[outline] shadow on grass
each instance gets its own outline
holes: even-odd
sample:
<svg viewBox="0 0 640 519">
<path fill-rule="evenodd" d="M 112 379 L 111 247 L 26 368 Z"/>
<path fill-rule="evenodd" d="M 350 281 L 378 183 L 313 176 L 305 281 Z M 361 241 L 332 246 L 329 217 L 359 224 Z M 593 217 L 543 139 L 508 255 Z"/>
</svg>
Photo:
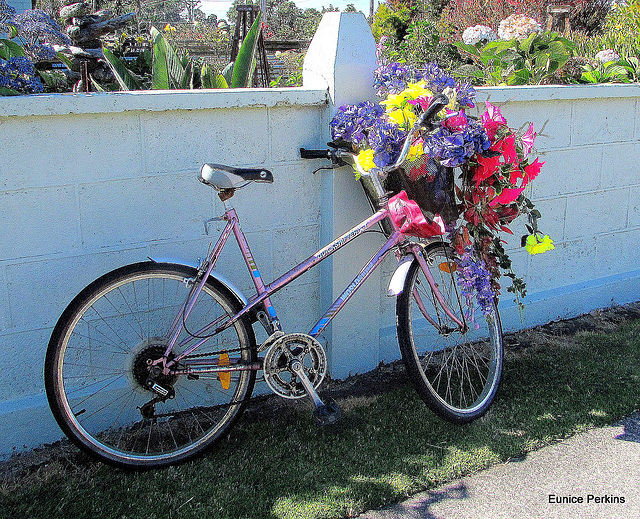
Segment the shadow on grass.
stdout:
<svg viewBox="0 0 640 519">
<path fill-rule="evenodd" d="M 369 398 L 341 399 L 345 410 L 343 421 L 331 430 L 322 430 L 313 425 L 309 411 L 298 406 L 281 406 L 271 415 L 263 411 L 248 415 L 216 449 L 202 458 L 182 466 L 146 473 L 126 473 L 76 456 L 69 458 L 64 466 L 21 481 L 0 493 L 0 517 L 147 518 L 155 517 L 278 518 L 320 518 L 347 517 L 392 503 L 505 460 L 520 457 L 531 451 L 593 427 L 606 425 L 638 409 L 640 380 L 640 319 L 606 334 L 580 332 L 575 338 L 547 333 L 546 339 L 507 357 L 502 388 L 489 414 L 467 426 L 456 426 L 440 420 L 429 411 L 408 384 L 392 384 L 392 389 Z M 423 510 L 412 511 L 427 518 L 429 503 L 450 499 L 466 499 L 465 488 L 461 487 L 434 494 Z"/>
</svg>

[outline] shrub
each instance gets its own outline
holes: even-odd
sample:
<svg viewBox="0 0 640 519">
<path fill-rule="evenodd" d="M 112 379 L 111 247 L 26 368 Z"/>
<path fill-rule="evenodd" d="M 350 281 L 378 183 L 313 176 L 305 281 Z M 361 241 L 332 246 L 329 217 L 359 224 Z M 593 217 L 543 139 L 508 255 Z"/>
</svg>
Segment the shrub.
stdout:
<svg viewBox="0 0 640 519">
<path fill-rule="evenodd" d="M 582 0 L 575 3 L 570 16 L 570 23 L 572 30 L 582 32 L 589 36 L 597 34 L 601 32 L 604 26 L 606 18 L 611 9 L 611 4 L 610 0 Z"/>
<path fill-rule="evenodd" d="M 500 21 L 512 14 L 524 14 L 534 19 L 544 27 L 546 26 L 548 6 L 558 4 L 555 0 L 451 0 L 443 15 L 444 21 L 451 26 L 454 37 L 459 40 L 461 34 L 466 28 L 479 24 L 486 25 L 496 30 Z M 573 30 L 581 31 L 590 35 L 598 32 L 602 27 L 610 6 L 609 0 L 568 0 L 560 3 L 571 6 L 570 23 Z"/>
<path fill-rule="evenodd" d="M 576 53 L 593 58 L 599 52 L 607 49 L 611 49 L 624 58 L 633 57 L 640 57 L 640 0 L 630 0 L 624 5 L 618 5 L 610 10 L 604 21 L 601 34 L 590 36 L 585 33 L 574 33 L 571 37 L 576 43 Z"/>
<path fill-rule="evenodd" d="M 488 26 L 496 31 L 500 22 L 512 14 L 518 13 L 527 15 L 543 25 L 546 19 L 546 8 L 553 0 L 535 0 L 519 2 L 515 0 L 452 0 L 443 13 L 443 21 L 450 26 L 452 35 L 458 41 L 463 31 L 468 27 L 480 24 Z"/>
</svg>

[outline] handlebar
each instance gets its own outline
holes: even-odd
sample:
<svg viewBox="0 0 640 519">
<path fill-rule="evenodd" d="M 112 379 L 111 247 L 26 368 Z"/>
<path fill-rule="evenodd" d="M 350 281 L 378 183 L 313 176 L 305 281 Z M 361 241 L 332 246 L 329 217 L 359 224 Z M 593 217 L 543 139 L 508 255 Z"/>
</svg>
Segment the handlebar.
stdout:
<svg viewBox="0 0 640 519">
<path fill-rule="evenodd" d="M 399 156 L 395 163 L 381 168 L 373 168 L 369 171 L 365 171 L 356 160 L 357 154 L 344 149 L 336 149 L 308 150 L 304 148 L 300 148 L 300 156 L 304 159 L 330 159 L 334 165 L 344 165 L 347 163 L 353 165 L 360 175 L 361 179 L 371 182 L 379 200 L 386 199 L 385 191 L 382 186 L 381 182 L 386 176 L 388 172 L 398 168 L 405 160 L 415 136 L 423 127 L 428 127 L 435 115 L 446 106 L 450 103 L 447 96 L 443 94 L 437 94 L 431 101 L 429 106 L 418 118 L 407 135 L 403 147 Z"/>
<path fill-rule="evenodd" d="M 395 163 L 379 169 L 383 174 L 399 167 L 405 160 L 415 136 L 421 128 L 428 126 L 431 121 L 436 114 L 449 103 L 448 97 L 443 94 L 437 94 L 432 100 L 429 106 L 418 118 L 407 135 L 403 147 L 399 156 Z M 355 154 L 347 150 L 337 149 L 309 150 L 304 148 L 300 148 L 300 155 L 302 159 L 329 159 L 335 164 L 344 165 L 344 159 L 358 166 L 355 160 Z M 361 174 L 366 172 L 360 171 Z"/>
<path fill-rule="evenodd" d="M 332 150 L 325 149 L 323 150 L 308 150 L 304 148 L 300 148 L 300 155 L 302 159 L 331 159 L 330 153 Z"/>
</svg>

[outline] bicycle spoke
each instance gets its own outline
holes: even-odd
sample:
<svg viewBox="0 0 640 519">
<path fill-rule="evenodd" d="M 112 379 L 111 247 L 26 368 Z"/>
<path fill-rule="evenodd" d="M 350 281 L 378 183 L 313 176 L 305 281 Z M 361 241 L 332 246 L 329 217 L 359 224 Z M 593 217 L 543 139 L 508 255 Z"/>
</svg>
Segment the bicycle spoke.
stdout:
<svg viewBox="0 0 640 519">
<path fill-rule="evenodd" d="M 207 283 L 193 304 L 184 328 L 180 314 L 193 286 L 184 280 L 197 278 L 197 271 L 188 267 L 159 265 L 150 262 L 120 269 L 78 296 L 80 302 L 74 302 L 74 313 L 49 346 L 56 353 L 46 368 L 47 385 L 57 393 L 60 404 L 56 418 L 64 421 L 77 443 L 108 461 L 126 466 L 139 465 L 159 466 L 188 458 L 222 438 L 242 411 L 253 387 L 256 371 L 234 371 L 229 390 L 224 390 L 218 377 L 176 375 L 155 373 L 149 368 L 169 349 L 166 333 L 174 322 L 180 323 L 176 342 L 178 346 L 169 357 L 174 359 L 186 345 L 195 345 L 192 330 L 209 333 L 213 336 L 193 352 L 194 358 L 211 357 L 213 363 L 222 352 L 236 352 L 237 362 L 255 362 L 255 340 L 250 325 L 241 319 L 217 335 L 211 333 L 223 320 L 238 312 L 237 303 L 219 288 Z M 186 366 L 177 363 L 178 370 Z"/>
</svg>

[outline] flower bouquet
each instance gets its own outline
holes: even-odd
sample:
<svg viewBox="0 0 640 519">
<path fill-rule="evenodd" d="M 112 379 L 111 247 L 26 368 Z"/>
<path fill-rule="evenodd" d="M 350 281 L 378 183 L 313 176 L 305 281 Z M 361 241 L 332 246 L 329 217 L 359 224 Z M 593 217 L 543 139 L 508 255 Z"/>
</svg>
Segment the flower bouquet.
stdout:
<svg viewBox="0 0 640 519">
<path fill-rule="evenodd" d="M 420 71 L 399 63 L 381 65 L 375 72 L 375 86 L 382 101 L 377 104 L 368 101 L 340 107 L 330 124 L 334 144 L 350 149 L 356 156 L 355 161 L 363 171 L 375 170 L 384 180 L 386 190 L 397 193 L 403 190 L 417 203 L 430 220 L 439 215 L 445 223 L 448 237 L 456 251 L 461 290 L 464 296 L 476 292 L 481 307 L 488 309 L 492 300 L 500 294 L 499 280 L 502 270 L 513 282 L 507 289 L 515 294 L 517 303 L 526 294 L 525 283 L 512 272 L 510 260 L 504 248 L 501 233 L 513 234 L 509 226 L 518 215 L 527 214 L 529 235 L 522 238 L 522 245 L 533 255 L 553 248 L 553 240 L 539 232 L 537 222 L 540 214 L 523 192 L 539 173 L 543 162 L 529 159 L 536 135 L 532 124 L 522 134 L 509 127 L 499 108 L 486 101 L 486 111 L 478 119 L 467 114 L 466 109 L 475 107 L 475 92 L 470 84 L 458 82 L 433 63 Z M 414 127 L 415 120 L 429 107 L 436 94 L 444 94 L 449 100 L 448 105 L 440 110 L 433 121 L 418 131 Z M 407 137 L 412 140 L 406 159 L 398 168 L 388 171 L 398 160 Z"/>
</svg>

